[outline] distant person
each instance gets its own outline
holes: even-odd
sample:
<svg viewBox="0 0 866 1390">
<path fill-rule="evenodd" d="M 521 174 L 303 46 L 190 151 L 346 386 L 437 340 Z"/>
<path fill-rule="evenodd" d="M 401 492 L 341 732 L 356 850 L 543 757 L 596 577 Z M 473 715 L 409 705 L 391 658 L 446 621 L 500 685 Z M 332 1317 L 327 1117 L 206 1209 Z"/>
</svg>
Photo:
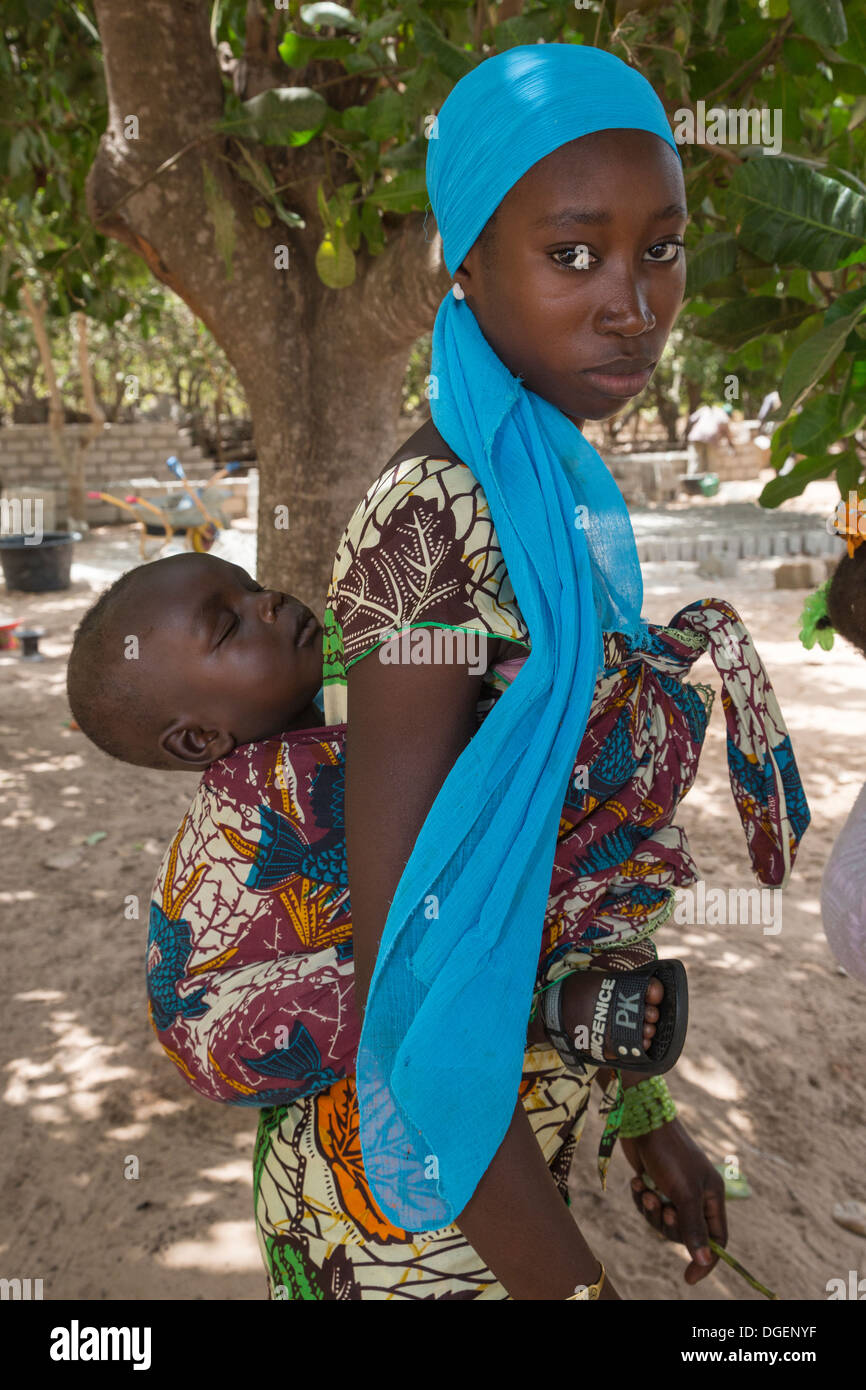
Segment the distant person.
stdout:
<svg viewBox="0 0 866 1390">
<path fill-rule="evenodd" d="M 781 402 L 781 398 L 777 390 L 773 390 L 764 397 L 757 417 L 759 425 L 763 426 L 770 414 L 780 406 Z"/>
<path fill-rule="evenodd" d="M 770 449 L 770 438 L 776 426 L 776 422 L 769 421 L 767 417 L 781 405 L 781 398 L 777 390 L 773 390 L 764 397 L 757 417 L 759 428 L 754 441 L 757 446 L 763 450 Z"/>
<path fill-rule="evenodd" d="M 710 455 L 710 446 L 724 442 L 734 448 L 734 440 L 731 432 L 729 416 L 731 408 L 717 405 L 702 404 L 689 418 L 686 438 L 688 443 L 694 446 L 698 456 L 698 471 L 704 472 L 709 471 Z"/>
</svg>

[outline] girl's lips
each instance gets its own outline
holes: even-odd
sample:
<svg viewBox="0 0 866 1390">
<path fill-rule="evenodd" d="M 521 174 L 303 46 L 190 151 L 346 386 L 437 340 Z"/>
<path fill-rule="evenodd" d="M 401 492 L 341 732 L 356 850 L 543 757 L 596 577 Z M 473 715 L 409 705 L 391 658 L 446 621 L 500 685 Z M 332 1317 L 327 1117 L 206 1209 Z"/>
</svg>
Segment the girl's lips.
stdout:
<svg viewBox="0 0 866 1390">
<path fill-rule="evenodd" d="M 601 371 L 585 370 L 580 374 L 588 379 L 595 388 L 605 395 L 627 398 L 639 394 L 646 386 L 653 372 L 655 364 L 640 371 L 628 374 L 619 373 L 611 374 Z"/>
</svg>

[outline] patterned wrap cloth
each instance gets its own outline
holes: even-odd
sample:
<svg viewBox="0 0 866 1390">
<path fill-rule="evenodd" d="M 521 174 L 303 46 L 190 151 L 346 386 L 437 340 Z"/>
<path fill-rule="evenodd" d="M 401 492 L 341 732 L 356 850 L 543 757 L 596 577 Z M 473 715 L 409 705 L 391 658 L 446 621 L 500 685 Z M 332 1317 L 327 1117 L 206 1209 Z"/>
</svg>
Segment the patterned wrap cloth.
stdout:
<svg viewBox="0 0 866 1390">
<path fill-rule="evenodd" d="M 257 1228 L 273 1296 L 293 1298 L 507 1298 L 506 1292 L 454 1225 L 421 1234 L 398 1230 L 379 1211 L 364 1175 L 353 1073 L 361 1023 L 354 1004 L 351 925 L 343 818 L 345 669 L 400 626 L 432 626 L 445 603 L 449 626 L 492 633 L 529 645 L 488 520 L 463 466 L 437 461 L 452 488 L 443 547 L 435 548 L 441 511 L 402 491 L 392 541 L 365 558 L 362 540 L 383 483 L 375 483 L 352 519 L 337 558 L 325 624 L 325 726 L 246 745 L 209 768 L 160 868 L 152 900 L 147 965 L 151 1020 L 160 1042 L 190 1084 L 203 1096 L 261 1108 L 254 1171 Z M 608 633 L 591 712 L 563 810 L 539 952 L 537 988 L 604 952 L 610 968 L 625 969 L 656 957 L 652 935 L 675 907 L 674 891 L 700 878 L 682 831 L 671 822 L 694 778 L 713 700 L 712 688 L 683 680 L 697 658 L 708 651 L 722 680 L 731 785 L 755 874 L 764 885 L 785 885 L 809 816 L 791 745 L 769 680 L 745 628 L 726 601 L 709 599 L 683 607 L 665 628 L 653 625 L 648 649 L 632 652 L 621 634 Z M 563 1198 L 596 1067 L 580 1077 L 565 1069 L 554 1049 L 536 1046 L 527 1048 L 520 1096 Z M 520 666 L 512 660 L 488 670 L 478 708 L 480 722 Z M 447 577 L 467 552 L 466 514 L 483 545 L 473 551 L 471 599 Z M 370 581 L 371 572 L 394 593 L 406 594 L 405 572 L 421 598 L 395 616 Z M 398 483 L 431 469 L 428 459 L 401 465 L 385 481 Z M 419 587 L 416 545 L 440 563 Z M 607 1126 L 599 1158 L 603 1173 L 615 1138 L 616 1124 Z M 601 1107 L 615 1119 L 618 1093 L 609 1085 Z M 454 505 L 454 482 L 466 506 Z"/>
</svg>

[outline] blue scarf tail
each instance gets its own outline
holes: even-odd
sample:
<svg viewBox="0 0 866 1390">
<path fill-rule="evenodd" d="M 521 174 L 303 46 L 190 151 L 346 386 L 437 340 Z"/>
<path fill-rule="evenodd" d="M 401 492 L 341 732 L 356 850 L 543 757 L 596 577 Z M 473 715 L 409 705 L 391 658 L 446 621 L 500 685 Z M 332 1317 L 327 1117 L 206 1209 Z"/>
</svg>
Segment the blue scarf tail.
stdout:
<svg viewBox="0 0 866 1390">
<path fill-rule="evenodd" d="M 358 1054 L 357 1079 L 363 1164 L 376 1201 L 390 1222 L 407 1231 L 435 1231 L 452 1223 L 467 1204 L 509 1127 L 517 1097 L 560 816 L 602 663 L 602 630 L 624 631 L 636 647 L 646 644 L 641 573 L 629 516 L 618 487 L 599 455 L 567 416 L 514 377 L 486 340 L 468 304 L 447 294 L 437 313 L 433 334 L 431 411 L 436 427 L 483 488 L 513 589 L 531 637 L 531 655 L 452 767 L 421 829 L 388 913 L 373 974 Z M 533 163 L 568 140 L 610 126 L 649 129 L 676 148 L 660 102 L 641 75 L 601 50 L 555 44 L 522 46 L 483 62 L 453 89 L 439 115 L 439 134 L 428 153 L 428 183 L 449 267 L 457 266 L 508 189 Z M 486 118 L 479 135 L 479 103 Z"/>
</svg>

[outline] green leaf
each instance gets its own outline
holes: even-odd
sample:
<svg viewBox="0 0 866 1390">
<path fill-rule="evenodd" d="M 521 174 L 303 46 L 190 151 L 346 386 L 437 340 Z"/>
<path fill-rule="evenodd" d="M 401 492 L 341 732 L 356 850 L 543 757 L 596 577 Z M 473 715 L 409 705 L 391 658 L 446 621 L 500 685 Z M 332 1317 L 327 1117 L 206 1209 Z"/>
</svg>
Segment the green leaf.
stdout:
<svg viewBox="0 0 866 1390">
<path fill-rule="evenodd" d="M 857 63 L 866 64 L 866 10 L 860 5 L 857 7 L 849 6 L 847 17 L 848 37 L 846 42 L 835 45 L 843 59 Z"/>
<path fill-rule="evenodd" d="M 416 135 L 402 145 L 392 147 L 381 153 L 381 164 L 390 169 L 412 168 L 417 169 L 425 167 L 428 142 L 423 135 Z"/>
<path fill-rule="evenodd" d="M 803 138 L 804 128 L 801 110 L 804 103 L 804 88 L 808 84 L 788 71 L 779 63 L 775 69 L 775 75 L 766 90 L 764 99 L 768 108 L 773 114 L 770 129 L 772 133 L 776 128 L 776 110 L 781 113 L 778 119 L 778 128 L 785 143 L 789 148 L 798 146 Z M 813 54 L 813 67 L 816 55 Z"/>
<path fill-rule="evenodd" d="M 862 463 L 855 450 L 847 450 L 843 453 L 833 457 L 836 464 L 836 477 L 842 499 L 847 499 L 849 491 L 858 491 L 862 467 Z"/>
<path fill-rule="evenodd" d="M 260 204 L 256 204 L 253 209 L 253 215 L 257 225 L 263 228 L 269 228 L 272 224 L 272 219 L 266 208 Z"/>
<path fill-rule="evenodd" d="M 781 468 L 792 451 L 790 441 L 794 423 L 794 418 L 789 418 L 777 427 L 771 436 L 770 465 L 778 472 Z"/>
<path fill-rule="evenodd" d="M 534 11 L 525 15 L 516 15 L 495 25 L 493 32 L 493 47 L 497 53 L 516 46 L 537 43 L 539 39 L 549 42 L 554 41 L 560 25 L 559 15 L 550 9 Z"/>
<path fill-rule="evenodd" d="M 726 0 L 708 0 L 707 11 L 705 24 L 706 33 L 710 39 L 715 39 L 724 15 L 726 4 Z"/>
<path fill-rule="evenodd" d="M 239 176 L 252 184 L 259 192 L 268 197 L 272 195 L 275 185 L 274 179 L 266 164 L 254 156 L 240 140 L 237 146 L 245 163 L 246 167 L 234 166 Z"/>
<path fill-rule="evenodd" d="M 359 31 L 362 27 L 361 21 L 346 8 L 328 0 L 320 0 L 316 3 L 302 5 L 300 9 L 300 15 L 303 22 L 311 26 L 324 25 L 339 29 L 345 29 L 355 32 Z"/>
<path fill-rule="evenodd" d="M 863 350 L 853 358 L 849 382 L 849 392 L 866 392 L 866 350 Z"/>
<path fill-rule="evenodd" d="M 308 35 L 300 35 L 289 30 L 278 47 L 279 54 L 285 64 L 291 68 L 303 68 L 313 61 L 342 58 L 354 52 L 355 46 L 352 40 L 341 38 L 324 40 Z"/>
<path fill-rule="evenodd" d="M 327 200 L 327 215 L 322 219 L 326 231 L 333 232 L 334 228 L 347 225 L 352 215 L 352 201 L 360 185 L 356 182 L 350 182 L 341 186 L 332 197 Z"/>
<path fill-rule="evenodd" d="M 777 507 L 781 502 L 800 495 L 811 481 L 828 476 L 834 472 L 837 460 L 836 456 L 825 455 L 817 458 L 811 457 L 799 460 L 787 474 L 770 480 L 765 486 L 758 499 L 760 505 L 769 508 Z"/>
<path fill-rule="evenodd" d="M 441 71 L 455 83 L 475 67 L 481 56 L 469 53 L 450 42 L 427 16 L 419 12 L 413 18 L 413 27 L 415 42 L 420 54 L 433 57 Z"/>
<path fill-rule="evenodd" d="M 798 406 L 818 380 L 824 376 L 841 351 L 850 330 L 862 313 L 863 308 L 859 307 L 831 324 L 826 323 L 796 348 L 789 361 L 784 374 L 780 390 L 781 400 L 781 411 L 786 414 Z"/>
<path fill-rule="evenodd" d="M 332 215 L 328 201 L 325 196 L 323 184 L 320 182 L 316 188 L 316 194 L 318 210 L 326 233 L 330 233 L 333 229 Z"/>
<path fill-rule="evenodd" d="M 227 279 L 231 281 L 233 274 L 233 258 L 236 241 L 236 235 L 234 211 L 230 202 L 223 193 L 208 164 L 202 164 L 203 172 L 205 199 L 214 229 L 214 238 L 217 251 L 224 261 Z"/>
<path fill-rule="evenodd" d="M 305 219 L 299 214 L 286 208 L 281 199 L 277 194 L 272 194 L 272 203 L 274 210 L 279 218 L 284 224 L 294 228 L 304 229 L 306 225 Z"/>
<path fill-rule="evenodd" d="M 359 126 L 369 138 L 381 142 L 399 134 L 403 127 L 403 107 L 401 94 L 389 87 L 374 96 L 361 110 L 362 114 L 359 118 Z"/>
<path fill-rule="evenodd" d="M 414 209 L 425 210 L 428 197 L 424 173 L 416 170 L 405 170 L 396 175 L 388 182 L 380 181 L 368 195 L 368 201 L 388 212 L 407 213 Z"/>
<path fill-rule="evenodd" d="M 342 227 L 334 228 L 333 235 L 327 235 L 319 246 L 315 260 L 316 270 L 324 284 L 330 288 L 337 289 L 346 288 L 354 282 L 356 269 L 355 258 Z"/>
<path fill-rule="evenodd" d="M 99 33 L 87 15 L 78 6 L 74 4 L 70 7 L 75 17 L 80 23 L 93 41 L 101 47 L 101 38 Z"/>
<path fill-rule="evenodd" d="M 387 10 L 382 16 L 364 28 L 358 45 L 360 49 L 366 48 L 370 43 L 374 43 L 385 37 L 396 35 L 400 27 L 404 22 L 404 17 L 401 10 Z"/>
<path fill-rule="evenodd" d="M 374 255 L 380 254 L 385 245 L 384 229 L 376 205 L 368 200 L 361 205 L 360 216 L 361 230 L 366 240 L 369 251 Z"/>
<path fill-rule="evenodd" d="M 849 35 L 841 0 L 790 0 L 790 11 L 798 30 L 806 36 L 831 47 L 844 43 Z"/>
<path fill-rule="evenodd" d="M 795 36 L 791 36 L 784 41 L 782 49 L 782 67 L 793 74 L 802 76 L 806 76 L 814 72 L 816 63 L 819 58 L 819 51 L 809 42 Z"/>
<path fill-rule="evenodd" d="M 837 268 L 842 269 L 854 264 L 860 263 L 866 261 L 866 244 L 865 244 L 852 253 L 839 263 Z"/>
<path fill-rule="evenodd" d="M 866 91 L 866 70 L 861 65 L 850 63 L 833 63 L 833 74 L 834 84 L 838 92 L 854 95 L 863 95 Z"/>
<path fill-rule="evenodd" d="M 792 451 L 806 455 L 816 455 L 827 450 L 839 436 L 839 423 L 841 396 L 827 393 L 815 397 L 808 401 L 799 415 L 794 419 L 791 437 Z"/>
<path fill-rule="evenodd" d="M 242 103 L 238 116 L 223 119 L 216 128 L 241 138 L 247 138 L 266 145 L 281 145 L 296 146 L 306 144 L 324 125 L 328 112 L 328 105 L 320 94 L 307 87 L 282 87 L 269 90 Z"/>
<path fill-rule="evenodd" d="M 852 363 L 846 387 L 839 425 L 839 438 L 847 438 L 860 428 L 866 420 L 866 393 L 856 388 L 856 363 Z"/>
<path fill-rule="evenodd" d="M 764 296 L 756 296 L 742 300 L 736 300 L 723 305 L 694 328 L 696 336 L 729 348 L 736 349 L 753 339 L 767 333 L 785 332 L 798 326 L 807 318 L 819 311 L 817 306 L 795 298 L 779 298 Z"/>
<path fill-rule="evenodd" d="M 866 285 L 859 288 L 848 291 L 838 296 L 828 308 L 825 315 L 825 323 L 834 323 L 839 319 L 848 315 L 859 306 L 866 306 Z"/>
<path fill-rule="evenodd" d="M 737 249 L 736 238 L 726 231 L 707 236 L 692 250 L 688 251 L 687 262 L 686 297 L 691 298 L 706 285 L 711 284 L 733 273 L 736 267 Z"/>
<path fill-rule="evenodd" d="M 817 173 L 806 165 L 779 157 L 763 156 L 747 161 L 735 170 L 728 192 L 727 210 L 730 216 L 740 221 L 739 242 L 767 262 L 800 265 L 812 270 L 834 269 L 842 258 L 861 248 L 866 236 L 866 199 L 841 183 Z"/>
<path fill-rule="evenodd" d="M 346 239 L 352 252 L 356 254 L 360 247 L 361 237 L 361 230 L 359 210 L 357 206 L 353 206 L 350 210 L 348 217 L 345 222 L 344 227 Z"/>
</svg>

